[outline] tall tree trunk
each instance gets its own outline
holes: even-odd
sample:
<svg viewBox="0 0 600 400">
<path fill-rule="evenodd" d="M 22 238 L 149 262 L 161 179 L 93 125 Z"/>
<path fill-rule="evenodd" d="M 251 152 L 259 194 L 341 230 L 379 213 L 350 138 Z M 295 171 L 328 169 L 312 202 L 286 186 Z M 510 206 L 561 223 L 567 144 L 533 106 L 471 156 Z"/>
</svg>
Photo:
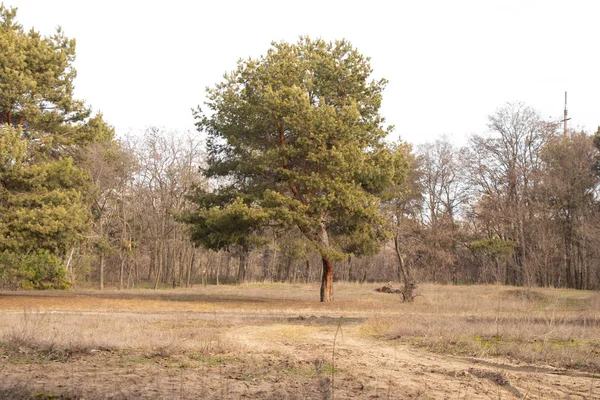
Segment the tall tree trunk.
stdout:
<svg viewBox="0 0 600 400">
<path fill-rule="evenodd" d="M 99 290 L 103 290 L 104 286 L 104 274 L 105 258 L 103 253 L 100 254 L 99 278 Z"/>
<path fill-rule="evenodd" d="M 187 288 L 190 286 L 190 282 L 192 271 L 194 265 L 196 250 L 195 252 L 195 248 L 192 247 L 191 258 L 190 256 L 190 261 L 187 272 L 186 283 L 185 287 Z"/>
<path fill-rule="evenodd" d="M 525 282 L 525 277 L 527 276 L 529 265 L 527 257 L 528 257 L 528 252 L 527 245 L 525 237 L 524 220 L 523 218 L 519 223 L 519 235 L 522 249 L 521 256 L 521 261 L 519 265 L 517 280 L 517 285 L 520 286 L 526 285 L 531 286 L 529 281 Z"/>
<path fill-rule="evenodd" d="M 104 286 L 104 266 L 105 261 L 104 256 L 104 249 L 101 249 L 100 259 L 99 272 L 99 290 L 103 290 Z M 103 228 L 102 219 L 100 219 L 99 226 L 100 236 L 103 240 L 104 239 L 104 235 Z"/>
<path fill-rule="evenodd" d="M 168 242 L 165 245 L 164 257 L 163 266 L 165 272 L 164 273 L 162 281 L 168 284 L 172 281 L 174 282 L 174 275 L 173 271 L 172 264 L 174 257 L 174 250 Z"/>
<path fill-rule="evenodd" d="M 178 286 L 181 287 L 182 285 L 183 278 L 185 274 L 185 271 L 186 261 L 188 251 L 187 246 L 185 249 L 183 239 L 180 243 L 181 247 L 181 249 L 179 252 L 178 262 L 179 268 L 178 279 L 177 277 L 178 282 Z"/>
<path fill-rule="evenodd" d="M 159 283 L 161 279 L 161 276 L 163 272 L 163 247 L 161 242 L 157 247 L 157 255 L 156 257 L 158 261 L 158 265 L 156 267 L 156 273 L 155 280 L 154 289 L 158 289 Z"/>
<path fill-rule="evenodd" d="M 250 251 L 248 251 L 247 264 L 246 263 L 245 274 L 245 281 L 248 282 L 252 282 L 252 277 L 253 279 L 252 273 L 253 269 L 253 253 Z M 254 257 L 255 260 L 257 258 L 255 257 Z"/>
<path fill-rule="evenodd" d="M 292 276 L 293 260 L 292 258 L 288 256 L 286 260 L 285 267 L 283 274 L 284 274 L 283 281 L 290 283 L 292 280 Z"/>
<path fill-rule="evenodd" d="M 231 266 L 231 254 L 228 250 L 225 255 L 226 259 L 226 263 L 225 278 L 227 280 L 229 279 Z"/>
<path fill-rule="evenodd" d="M 565 263 L 566 285 L 567 288 L 573 288 L 573 284 L 574 278 L 573 279 L 572 256 L 572 244 L 569 236 L 565 241 L 565 253 L 564 257 Z"/>
<path fill-rule="evenodd" d="M 207 250 L 206 255 L 206 261 L 203 267 L 201 264 L 201 259 L 198 268 L 202 268 L 202 286 L 205 287 L 207 286 L 207 281 L 209 272 L 210 262 L 210 250 Z"/>
<path fill-rule="evenodd" d="M 283 252 L 278 255 L 275 265 L 276 263 L 276 281 L 280 282 L 284 281 L 285 275 L 285 262 L 287 262 L 287 258 L 285 258 L 285 254 Z"/>
<path fill-rule="evenodd" d="M 589 290 L 591 286 L 590 283 L 590 275 L 589 266 L 587 260 L 587 249 L 583 246 L 580 247 L 581 251 L 581 259 L 583 275 L 583 284 L 582 289 L 585 290 Z"/>
<path fill-rule="evenodd" d="M 394 245 L 395 251 L 398 261 L 398 267 L 402 276 L 404 283 L 402 293 L 404 301 L 408 302 L 412 302 L 415 296 L 414 291 L 417 287 L 416 281 L 414 280 L 410 266 L 405 263 L 401 250 L 398 236 L 397 233 L 394 237 Z"/>
<path fill-rule="evenodd" d="M 71 263 L 75 248 L 76 247 L 72 247 L 68 258 L 66 264 L 65 269 L 67 273 L 68 279 L 72 282 L 70 283 L 74 283 L 75 278 L 72 270 Z"/>
<path fill-rule="evenodd" d="M 148 273 L 146 279 L 149 282 L 152 278 L 153 274 L 157 268 L 156 267 L 158 260 L 157 262 L 156 254 L 159 252 L 155 249 L 154 251 L 152 251 L 150 262 L 150 265 L 148 269 Z M 156 248 L 157 244 L 156 243 L 155 248 Z"/>
<path fill-rule="evenodd" d="M 220 283 L 219 279 L 220 275 L 221 259 L 221 254 L 220 250 L 217 254 L 216 269 L 216 285 L 218 286 Z"/>
<path fill-rule="evenodd" d="M 127 226 L 125 208 L 125 203 L 123 199 L 121 201 L 121 207 L 123 215 L 121 219 L 123 223 L 122 225 L 121 238 L 121 252 L 120 250 L 121 264 L 119 274 L 119 290 L 123 289 L 124 270 L 125 266 L 125 260 L 128 254 L 127 252 L 131 249 L 131 237 L 127 242 Z M 128 243 L 126 251 L 123 247 L 125 243 Z"/>
<path fill-rule="evenodd" d="M 123 288 L 124 267 L 125 265 L 125 257 L 122 256 L 121 259 L 121 264 L 119 274 L 119 290 L 122 290 Z"/>
<path fill-rule="evenodd" d="M 241 249 L 239 256 L 239 264 L 238 275 L 237 279 L 239 285 L 246 282 L 247 274 L 248 263 L 248 259 L 249 251 L 246 249 Z"/>
<path fill-rule="evenodd" d="M 132 288 L 132 277 L 134 272 L 135 264 L 135 258 L 133 261 L 128 264 L 127 277 L 127 283 L 126 288 L 128 289 Z"/>
<path fill-rule="evenodd" d="M 136 280 L 139 284 L 140 278 L 140 273 L 137 259 L 134 259 L 132 269 L 133 267 L 132 276 L 132 283 L 131 288 L 133 288 L 135 284 Z"/>
<path fill-rule="evenodd" d="M 265 246 L 263 253 L 262 263 L 263 271 L 263 279 L 265 282 L 270 280 L 270 276 L 271 256 L 271 251 L 269 248 L 269 246 Z"/>
<path fill-rule="evenodd" d="M 348 282 L 352 281 L 353 273 L 353 260 L 352 256 L 349 256 L 348 259 L 347 264 L 348 262 L 347 280 Z"/>
</svg>

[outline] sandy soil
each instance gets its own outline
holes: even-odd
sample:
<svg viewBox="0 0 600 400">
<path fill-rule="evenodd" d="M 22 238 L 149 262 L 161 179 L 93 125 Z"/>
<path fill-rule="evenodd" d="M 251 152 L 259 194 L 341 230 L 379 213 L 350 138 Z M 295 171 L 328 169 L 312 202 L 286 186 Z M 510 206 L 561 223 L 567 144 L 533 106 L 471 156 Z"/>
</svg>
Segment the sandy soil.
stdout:
<svg viewBox="0 0 600 400">
<path fill-rule="evenodd" d="M 237 323 L 223 326 L 221 334 L 227 343 L 234 343 L 234 353 L 212 357 L 194 358 L 185 353 L 149 357 L 133 350 L 121 351 L 97 349 L 73 355 L 66 360 L 51 361 L 5 354 L 0 361 L 0 397 L 10 398 L 26 392 L 52 394 L 68 393 L 76 398 L 99 398 L 254 399 L 326 399 L 334 398 L 443 399 L 600 399 L 600 377 L 580 371 L 562 370 L 540 365 L 516 365 L 500 359 L 467 359 L 431 353 L 411 347 L 396 340 L 379 340 L 360 331 L 366 316 L 347 312 L 343 316 L 322 314 L 318 316 L 300 314 L 294 309 L 273 312 L 216 310 L 206 312 L 207 304 L 197 304 L 194 310 L 184 307 L 201 325 L 203 320 L 218 318 L 225 320 L 235 315 Z M 85 302 L 78 302 L 75 296 L 53 298 L 21 295 L 17 297 L 0 295 L 0 315 L 17 312 L 28 304 L 35 304 L 37 310 L 50 310 L 55 313 L 83 314 L 120 312 L 137 313 L 120 304 L 108 304 L 106 299 L 85 297 Z M 144 314 L 160 318 L 169 308 L 169 304 L 160 304 L 159 313 L 152 313 L 145 307 Z"/>
</svg>

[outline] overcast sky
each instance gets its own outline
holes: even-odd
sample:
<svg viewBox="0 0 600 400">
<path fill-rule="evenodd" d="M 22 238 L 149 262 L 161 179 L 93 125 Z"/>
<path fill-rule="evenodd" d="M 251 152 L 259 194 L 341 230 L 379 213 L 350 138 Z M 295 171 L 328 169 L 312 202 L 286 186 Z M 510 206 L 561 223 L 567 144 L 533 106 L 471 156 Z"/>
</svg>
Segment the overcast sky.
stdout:
<svg viewBox="0 0 600 400">
<path fill-rule="evenodd" d="M 154 125 L 176 130 L 194 130 L 191 108 L 203 103 L 205 88 L 221 80 L 223 73 L 234 69 L 238 59 L 263 55 L 272 41 L 296 41 L 301 34 L 330 40 L 346 38 L 363 54 L 370 57 L 375 77 L 388 79 L 382 112 L 389 124 L 395 125 L 394 137 L 420 144 L 445 134 L 459 144 L 471 134 L 487 132 L 487 116 L 508 101 L 521 101 L 539 110 L 544 118 L 561 119 L 564 106 L 564 92 L 568 90 L 569 114 L 573 126 L 594 132 L 600 123 L 600 57 L 598 53 L 600 1 L 527 1 L 446 0 L 434 1 L 204 1 L 150 1 L 4 0 L 5 5 L 19 7 L 17 20 L 27 28 L 34 27 L 43 34 L 51 34 L 59 24 L 68 36 L 77 39 L 77 67 L 76 95 L 104 114 L 120 135 Z"/>
</svg>

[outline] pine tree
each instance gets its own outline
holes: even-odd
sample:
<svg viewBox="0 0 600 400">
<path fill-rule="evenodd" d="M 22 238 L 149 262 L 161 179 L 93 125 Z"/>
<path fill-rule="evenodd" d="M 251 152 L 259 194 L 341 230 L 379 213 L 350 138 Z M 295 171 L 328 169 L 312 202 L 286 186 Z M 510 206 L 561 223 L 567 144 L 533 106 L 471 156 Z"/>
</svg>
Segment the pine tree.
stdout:
<svg viewBox="0 0 600 400">
<path fill-rule="evenodd" d="M 386 80 L 370 81 L 372 71 L 369 61 L 346 41 L 327 42 L 302 37 L 296 44 L 274 43 L 265 56 L 256 59 L 240 60 L 235 71 L 226 75 L 223 81 L 208 91 L 208 114 L 203 114 L 199 109 L 196 115 L 198 128 L 208 134 L 208 166 L 205 172 L 208 178 L 222 178 L 215 194 L 223 195 L 221 209 L 241 197 L 248 207 L 266 213 L 270 222 L 275 222 L 281 226 L 295 226 L 318 247 L 323 263 L 321 301 L 332 301 L 333 261 L 342 258 L 347 252 L 373 251 L 376 243 L 386 236 L 385 221 L 381 214 L 378 194 L 391 184 L 403 180 L 406 170 L 405 162 L 383 141 L 392 128 L 383 128 L 384 119 L 378 115 Z"/>
<path fill-rule="evenodd" d="M 91 116 L 91 110 L 81 101 L 73 98 L 73 82 L 76 72 L 72 65 L 75 57 L 75 40 L 66 38 L 59 28 L 54 36 L 44 37 L 33 29 L 27 32 L 16 21 L 16 9 L 9 9 L 0 4 L 0 254 L 0 278 L 8 286 L 65 287 L 65 274 L 57 266 L 69 247 L 80 240 L 90 225 L 90 208 L 85 196 L 90 187 L 89 174 L 81 167 L 82 147 L 93 142 L 112 140 L 113 130 L 103 120 L 101 115 Z M 34 264 L 37 273 L 13 273 Z"/>
</svg>

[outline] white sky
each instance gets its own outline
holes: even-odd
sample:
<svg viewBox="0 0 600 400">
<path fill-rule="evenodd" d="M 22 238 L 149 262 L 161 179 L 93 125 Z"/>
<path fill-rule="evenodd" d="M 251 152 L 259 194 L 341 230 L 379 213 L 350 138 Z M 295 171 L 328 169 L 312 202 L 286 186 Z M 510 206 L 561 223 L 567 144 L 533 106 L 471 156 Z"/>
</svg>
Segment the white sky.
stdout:
<svg viewBox="0 0 600 400">
<path fill-rule="evenodd" d="M 204 101 L 204 88 L 221 80 L 223 73 L 234 69 L 238 59 L 264 54 L 273 40 L 296 41 L 301 34 L 330 40 L 346 38 L 365 55 L 370 56 L 375 78 L 388 78 L 382 111 L 388 123 L 396 126 L 394 136 L 413 143 L 429 142 L 444 133 L 461 145 L 469 134 L 487 132 L 487 116 L 508 101 L 521 101 L 539 110 L 543 117 L 562 118 L 564 91 L 568 91 L 570 125 L 594 132 L 600 123 L 600 86 L 598 17 L 600 13 L 600 1 L 473 0 L 407 1 L 203 1 L 153 1 L 1 0 L 6 5 L 20 8 L 16 19 L 27 28 L 34 27 L 43 34 L 51 34 L 59 24 L 68 36 L 77 39 L 77 67 L 76 94 L 104 114 L 120 135 L 154 125 L 177 130 L 194 130 L 191 109 Z"/>
</svg>

